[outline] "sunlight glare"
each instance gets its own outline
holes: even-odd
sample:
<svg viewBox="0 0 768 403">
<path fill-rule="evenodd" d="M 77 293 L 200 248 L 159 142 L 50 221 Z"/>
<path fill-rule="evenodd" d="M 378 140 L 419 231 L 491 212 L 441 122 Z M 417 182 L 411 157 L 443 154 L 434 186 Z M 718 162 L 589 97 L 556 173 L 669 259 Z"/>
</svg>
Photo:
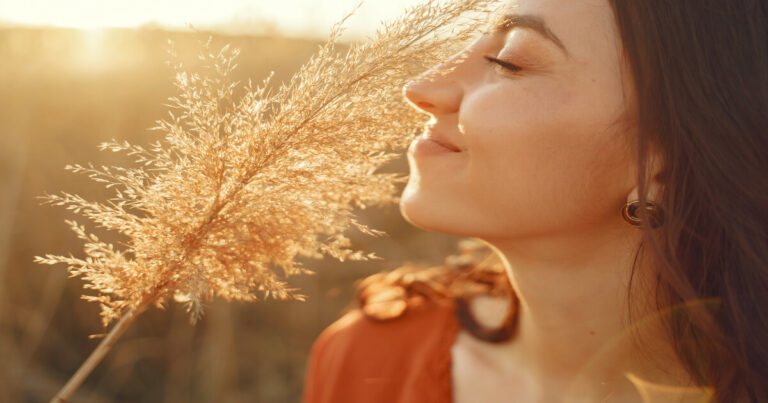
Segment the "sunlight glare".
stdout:
<svg viewBox="0 0 768 403">
<path fill-rule="evenodd" d="M 360 0 L 337 0 L 328 3 L 319 3 L 314 0 L 284 0 L 277 2 L 262 0 L 221 0 L 217 2 L 202 0 L 136 0 L 132 1 L 118 0 L 70 0 L 65 2 L 50 0 L 6 0 L 0 8 L 0 22 L 28 25 L 91 29 L 119 27 L 137 28 L 148 24 L 177 29 L 188 29 L 191 23 L 196 28 L 225 30 L 234 33 L 250 34 L 263 32 L 266 27 L 276 27 L 279 31 L 293 36 L 298 35 L 325 36 L 331 25 L 356 6 Z M 348 24 L 349 30 L 362 36 L 373 33 L 380 20 L 393 18 L 401 14 L 405 7 L 417 4 L 422 0 L 367 0 Z"/>
<path fill-rule="evenodd" d="M 102 68 L 104 64 L 110 61 L 104 57 L 104 37 L 105 33 L 103 28 L 89 28 L 81 30 L 81 46 L 74 62 L 81 70 L 98 70 Z"/>
</svg>

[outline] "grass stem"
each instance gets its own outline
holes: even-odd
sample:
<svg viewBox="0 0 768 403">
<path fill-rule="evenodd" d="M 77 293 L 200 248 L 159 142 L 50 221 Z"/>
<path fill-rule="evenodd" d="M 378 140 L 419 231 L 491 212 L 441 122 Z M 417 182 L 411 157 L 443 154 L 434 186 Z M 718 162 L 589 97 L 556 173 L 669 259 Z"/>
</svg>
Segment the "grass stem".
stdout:
<svg viewBox="0 0 768 403">
<path fill-rule="evenodd" d="M 53 403 L 63 403 L 68 401 L 81 385 L 88 376 L 101 361 L 114 345 L 118 339 L 153 300 L 153 298 L 146 298 L 141 305 L 133 309 L 128 310 L 73 375 L 57 394 L 50 402 Z"/>
</svg>

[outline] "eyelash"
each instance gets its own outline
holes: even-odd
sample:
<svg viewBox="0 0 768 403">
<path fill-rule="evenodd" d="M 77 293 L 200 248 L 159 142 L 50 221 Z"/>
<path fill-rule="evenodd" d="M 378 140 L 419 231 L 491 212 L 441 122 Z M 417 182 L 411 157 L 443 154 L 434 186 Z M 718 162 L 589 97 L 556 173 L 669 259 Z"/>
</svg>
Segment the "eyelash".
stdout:
<svg viewBox="0 0 768 403">
<path fill-rule="evenodd" d="M 509 72 L 516 73 L 523 69 L 518 66 L 511 63 L 506 62 L 491 56 L 485 55 L 484 58 L 488 63 L 500 66 Z"/>
</svg>

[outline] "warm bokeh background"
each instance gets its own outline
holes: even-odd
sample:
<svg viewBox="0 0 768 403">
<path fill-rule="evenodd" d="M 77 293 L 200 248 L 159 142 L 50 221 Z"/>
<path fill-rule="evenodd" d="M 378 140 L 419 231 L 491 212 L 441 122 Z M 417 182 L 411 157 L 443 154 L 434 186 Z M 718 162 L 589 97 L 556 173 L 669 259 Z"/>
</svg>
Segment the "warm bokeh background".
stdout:
<svg viewBox="0 0 768 403">
<path fill-rule="evenodd" d="M 79 218 L 57 207 L 40 206 L 37 196 L 63 190 L 101 201 L 108 193 L 85 177 L 69 173 L 62 168 L 69 163 L 128 165 L 124 155 L 97 151 L 97 143 L 114 138 L 147 145 L 159 134 L 146 130 L 165 115 L 164 101 L 175 94 L 166 51 L 169 38 L 175 42 L 180 58 L 194 71 L 196 54 L 210 33 L 176 32 L 146 27 L 92 31 L 57 28 L 16 27 L 0 28 L 0 227 L 0 402 L 40 402 L 49 400 L 98 343 L 87 336 L 103 332 L 96 304 L 81 301 L 82 283 L 76 279 L 68 279 L 65 268 L 33 264 L 33 256 L 48 253 L 80 255 L 81 244 L 64 224 L 64 219 Z M 385 260 L 368 262 L 307 261 L 318 274 L 289 280 L 310 297 L 307 302 L 264 301 L 248 304 L 211 301 L 201 322 L 192 327 L 180 304 L 171 303 L 167 310 L 150 309 L 138 319 L 77 393 L 75 402 L 299 402 L 306 361 L 312 343 L 319 332 L 351 305 L 354 281 L 371 273 L 393 268 L 404 263 L 439 264 L 454 248 L 457 238 L 421 231 L 405 223 L 396 206 L 360 212 L 361 221 L 390 235 L 378 239 L 350 231 L 355 247 L 375 252 Z M 228 42 L 241 49 L 237 80 L 258 82 L 274 69 L 276 84 L 288 79 L 317 48 L 318 41 L 284 37 L 278 33 L 244 36 L 229 36 L 213 33 L 214 49 Z M 403 159 L 389 168 L 407 172 L 407 162 Z"/>
</svg>

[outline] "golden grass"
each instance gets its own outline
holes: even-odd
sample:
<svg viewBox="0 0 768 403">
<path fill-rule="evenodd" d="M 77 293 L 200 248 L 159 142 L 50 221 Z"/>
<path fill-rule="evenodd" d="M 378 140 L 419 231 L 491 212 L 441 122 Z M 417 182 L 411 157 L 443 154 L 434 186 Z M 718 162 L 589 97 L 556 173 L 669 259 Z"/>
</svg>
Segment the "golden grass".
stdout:
<svg viewBox="0 0 768 403">
<path fill-rule="evenodd" d="M 330 38 L 288 83 L 274 93 L 267 92 L 269 78 L 256 89 L 249 83 L 245 96 L 234 100 L 236 84 L 229 81 L 238 51 L 227 46 L 215 53 L 207 45 L 201 57 L 205 62 L 203 73 L 190 73 L 176 65 L 176 82 L 180 95 L 171 99 L 169 118 L 155 127 L 165 138 L 147 147 L 114 141 L 101 144 L 101 150 L 122 151 L 135 158 L 138 168 L 68 165 L 71 171 L 84 174 L 114 190 L 114 197 L 105 203 L 88 201 L 74 194 L 47 195 L 47 203 L 63 206 L 87 217 L 101 227 L 122 233 L 129 239 L 122 251 L 102 241 L 72 220 L 67 223 L 85 244 L 86 258 L 50 255 L 35 258 L 40 264 L 66 263 L 72 276 L 82 276 L 98 294 L 84 297 L 101 304 L 105 326 L 151 294 L 158 305 L 171 295 L 187 303 L 193 320 L 200 316 L 203 301 L 215 296 L 248 301 L 259 299 L 257 293 L 282 299 L 302 299 L 269 266 L 279 266 L 286 277 L 301 273 L 312 273 L 294 260 L 297 255 L 319 258 L 326 254 L 342 261 L 374 258 L 375 254 L 349 250 L 349 239 L 342 234 L 351 225 L 370 235 L 382 234 L 356 221 L 351 209 L 396 202 L 395 188 L 405 177 L 374 172 L 399 155 L 396 151 L 407 147 L 412 133 L 424 124 L 424 117 L 405 105 L 400 96 L 401 86 L 422 68 L 443 59 L 475 33 L 482 20 L 472 19 L 457 28 L 456 18 L 488 7 L 489 0 L 466 0 L 443 4 L 432 1 L 410 9 L 402 19 L 384 26 L 372 41 L 352 48 L 344 56 L 333 52 L 343 24 L 334 25 Z M 446 46 L 438 34 L 450 27 L 455 46 Z"/>
<path fill-rule="evenodd" d="M 201 56 L 205 69 L 200 73 L 185 71 L 180 64 L 175 66 L 179 96 L 171 98 L 169 118 L 158 122 L 156 127 L 165 137 L 148 147 L 117 141 L 102 143 L 101 149 L 128 153 L 138 165 L 131 167 L 69 165 L 71 171 L 85 174 L 115 191 L 107 202 L 92 202 L 72 193 L 45 196 L 48 203 L 63 206 L 128 239 L 121 249 L 102 241 L 73 220 L 67 223 L 85 244 L 85 258 L 49 254 L 34 261 L 46 264 L 66 263 L 71 276 L 80 276 L 96 294 L 82 297 L 100 304 L 103 325 L 123 317 L 74 378 L 80 383 L 130 323 L 150 304 L 161 306 L 172 296 L 186 304 L 193 322 L 202 314 L 203 302 L 217 296 L 229 300 L 254 301 L 260 296 L 282 299 L 304 299 L 281 278 L 311 272 L 295 260 L 297 256 L 320 258 L 327 255 L 343 261 L 376 258 L 375 254 L 347 249 L 351 242 L 343 233 L 350 225 L 369 235 L 383 234 L 356 221 L 353 209 L 396 202 L 395 187 L 407 178 L 375 171 L 397 157 L 426 119 L 402 102 L 401 87 L 418 72 L 452 54 L 477 32 L 493 2 L 489 0 L 458 0 L 441 4 L 433 0 L 407 10 L 403 18 L 382 27 L 370 42 L 352 47 L 345 55 L 334 51 L 344 19 L 333 28 L 329 39 L 293 78 L 273 92 L 268 91 L 269 78 L 256 88 L 249 83 L 243 96 L 235 98 L 237 84 L 230 81 L 238 51 L 227 47 L 213 52 L 208 45 Z M 477 11 L 481 17 L 459 19 Z M 69 395 L 80 384 L 70 384 Z"/>
</svg>

